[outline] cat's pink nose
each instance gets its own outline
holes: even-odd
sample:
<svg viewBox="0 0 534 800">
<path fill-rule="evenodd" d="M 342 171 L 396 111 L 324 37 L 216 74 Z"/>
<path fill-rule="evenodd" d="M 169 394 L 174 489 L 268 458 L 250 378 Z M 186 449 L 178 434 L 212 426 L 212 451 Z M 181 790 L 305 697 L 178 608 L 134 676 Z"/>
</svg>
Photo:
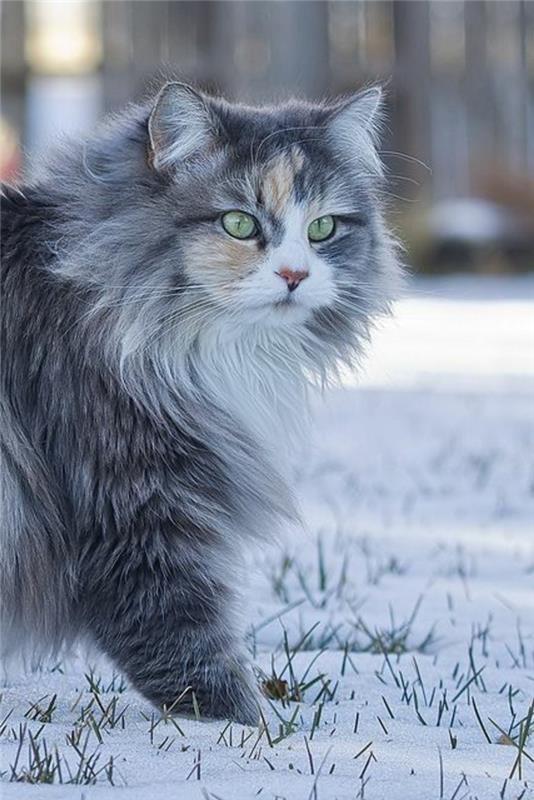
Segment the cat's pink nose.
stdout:
<svg viewBox="0 0 534 800">
<path fill-rule="evenodd" d="M 286 281 L 288 289 L 291 293 L 295 290 L 303 280 L 309 276 L 309 272 L 306 270 L 293 270 L 287 267 L 283 267 L 276 273 Z"/>
</svg>

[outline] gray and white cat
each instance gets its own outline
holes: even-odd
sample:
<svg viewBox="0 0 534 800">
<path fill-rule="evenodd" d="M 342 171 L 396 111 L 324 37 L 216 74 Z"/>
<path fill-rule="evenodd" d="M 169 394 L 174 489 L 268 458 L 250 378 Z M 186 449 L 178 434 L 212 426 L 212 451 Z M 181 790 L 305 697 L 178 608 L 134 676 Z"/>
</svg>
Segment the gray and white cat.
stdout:
<svg viewBox="0 0 534 800">
<path fill-rule="evenodd" d="M 153 703 L 190 711 L 193 691 L 203 714 L 254 724 L 258 718 L 258 699 L 234 618 L 241 549 L 251 537 L 273 537 L 280 523 L 296 515 L 290 487 L 280 464 L 280 443 L 289 441 L 305 415 L 307 387 L 327 382 L 341 364 L 358 360 L 374 316 L 387 311 L 399 277 L 395 248 L 381 215 L 383 173 L 374 142 L 381 94 L 376 88 L 329 104 L 288 103 L 277 107 L 247 107 L 203 94 L 181 83 L 168 83 L 151 102 L 128 109 L 84 142 L 61 147 L 48 161 L 39 178 L 17 188 L 5 187 L 2 200 L 1 445 L 2 449 L 1 610 L 3 652 L 52 652 L 82 637 L 96 643 Z"/>
</svg>

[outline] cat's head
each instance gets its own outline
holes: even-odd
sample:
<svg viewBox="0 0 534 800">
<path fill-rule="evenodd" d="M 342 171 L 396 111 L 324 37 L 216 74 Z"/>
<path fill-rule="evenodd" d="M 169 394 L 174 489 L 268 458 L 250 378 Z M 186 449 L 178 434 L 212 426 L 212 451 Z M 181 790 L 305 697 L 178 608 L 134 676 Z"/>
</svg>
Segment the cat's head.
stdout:
<svg viewBox="0 0 534 800">
<path fill-rule="evenodd" d="M 373 316 L 386 311 L 396 291 L 399 273 L 394 243 L 383 220 L 384 175 L 376 147 L 382 92 L 375 88 L 329 103 L 287 102 L 277 106 L 249 107 L 206 95 L 182 83 L 167 83 L 154 100 L 119 119 L 85 146 L 78 184 L 65 172 L 70 207 L 79 206 L 83 229 L 73 235 L 67 259 L 61 259 L 60 268 L 78 280 L 89 280 L 103 292 L 101 304 L 117 315 L 125 354 L 171 336 L 171 341 L 194 342 L 208 329 L 229 330 L 236 334 L 276 332 L 305 341 L 308 354 L 323 347 L 334 358 L 351 356 L 366 336 Z"/>
<path fill-rule="evenodd" d="M 380 206 L 383 172 L 375 147 L 381 92 L 375 88 L 329 105 L 291 102 L 281 106 L 257 108 L 235 105 L 204 95 L 181 83 L 169 83 L 159 92 L 148 122 L 151 167 L 167 185 L 167 201 L 171 203 L 180 247 L 182 268 L 192 296 L 208 298 L 214 314 L 229 315 L 233 320 L 272 327 L 312 324 L 332 312 L 350 319 L 384 309 L 392 293 L 396 267 L 391 242 L 385 231 Z"/>
</svg>

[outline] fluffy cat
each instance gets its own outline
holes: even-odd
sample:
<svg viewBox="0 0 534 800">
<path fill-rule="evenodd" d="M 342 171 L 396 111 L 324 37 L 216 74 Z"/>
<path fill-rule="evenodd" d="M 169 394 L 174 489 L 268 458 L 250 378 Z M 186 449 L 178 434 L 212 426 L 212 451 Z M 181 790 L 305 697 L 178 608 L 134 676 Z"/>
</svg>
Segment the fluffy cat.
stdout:
<svg viewBox="0 0 534 800">
<path fill-rule="evenodd" d="M 280 464 L 281 443 L 289 443 L 306 413 L 307 388 L 327 382 L 341 364 L 358 360 L 374 316 L 388 311 L 399 273 L 394 247 L 381 213 L 383 174 L 375 143 L 380 95 L 378 88 L 331 103 L 313 104 L 294 101 L 277 107 L 248 107 L 227 102 L 173 81 L 148 103 L 129 108 L 85 141 L 60 147 L 33 181 L 4 189 L 2 201 L 1 444 L 2 448 L 1 611 L 3 652 L 53 652 L 83 636 L 98 645 L 148 700 L 179 712 L 191 710 L 193 691 L 202 714 L 253 724 L 258 720 L 258 699 L 234 617 L 240 550 L 251 537 L 273 537 L 280 523 L 296 515 L 290 487 Z"/>
</svg>

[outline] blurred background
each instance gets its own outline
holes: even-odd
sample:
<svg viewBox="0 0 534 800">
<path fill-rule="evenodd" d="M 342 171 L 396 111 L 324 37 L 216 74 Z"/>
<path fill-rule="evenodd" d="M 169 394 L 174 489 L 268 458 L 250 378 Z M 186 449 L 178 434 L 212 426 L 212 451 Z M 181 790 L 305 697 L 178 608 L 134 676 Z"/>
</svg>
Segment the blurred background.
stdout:
<svg viewBox="0 0 534 800">
<path fill-rule="evenodd" d="M 115 110 L 171 76 L 248 101 L 281 99 L 289 94 L 315 98 L 353 90 L 379 80 L 387 85 L 388 124 L 382 147 L 391 178 L 391 216 L 408 248 L 409 259 L 418 271 L 520 272 L 534 268 L 534 3 L 527 0 L 424 2 L 378 0 L 373 2 L 339 1 L 180 2 L 176 0 L 2 0 L 1 5 L 2 46 L 1 63 L 2 94 L 0 171 L 2 179 L 16 179 L 29 155 L 39 155 L 58 131 L 90 130 L 104 112 Z"/>
</svg>

